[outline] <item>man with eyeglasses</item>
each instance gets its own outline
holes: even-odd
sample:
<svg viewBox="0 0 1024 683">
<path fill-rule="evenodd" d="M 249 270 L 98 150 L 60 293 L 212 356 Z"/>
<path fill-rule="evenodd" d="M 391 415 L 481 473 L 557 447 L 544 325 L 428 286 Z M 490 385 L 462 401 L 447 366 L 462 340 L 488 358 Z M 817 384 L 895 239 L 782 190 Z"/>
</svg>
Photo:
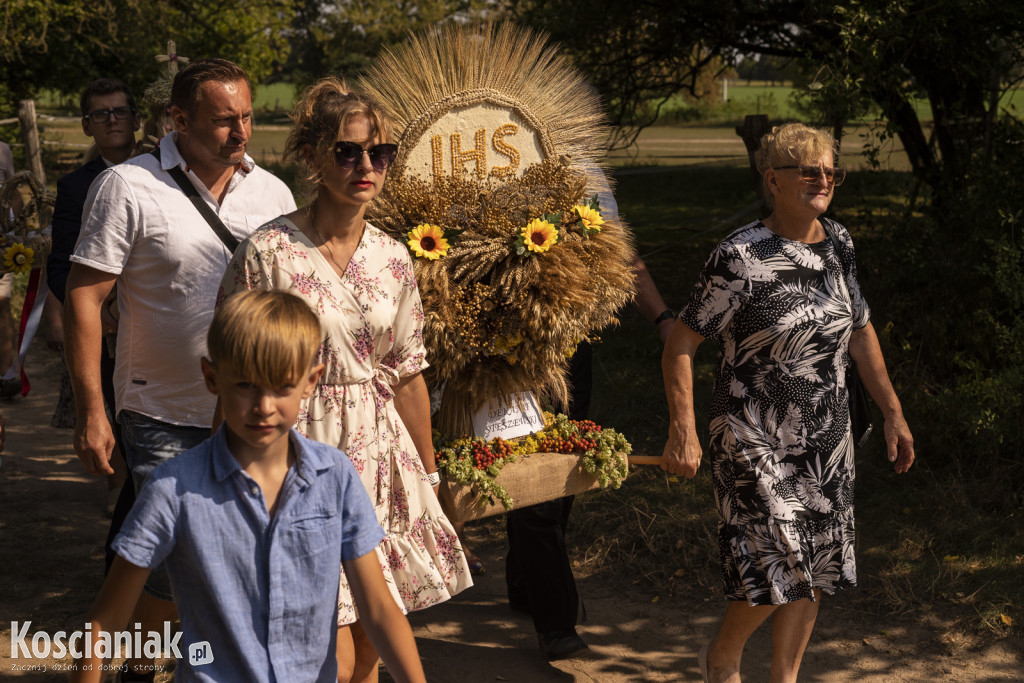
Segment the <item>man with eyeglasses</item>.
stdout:
<svg viewBox="0 0 1024 683">
<path fill-rule="evenodd" d="M 119 319 L 114 377 L 117 418 L 136 491 L 142 488 L 156 466 L 208 438 L 215 401 L 206 389 L 199 365 L 220 282 L 234 245 L 263 223 L 296 207 L 285 184 L 255 164 L 246 152 L 252 125 L 251 84 L 245 71 L 225 59 L 195 61 L 177 74 L 172 84 L 170 116 L 175 129 L 161 140 L 155 154 L 142 154 L 101 173 L 89 191 L 81 233 L 72 256 L 65 309 L 66 353 L 76 400 L 75 450 L 88 473 L 108 474 L 113 435 L 103 411 L 99 374 L 102 333 L 100 313 L 105 298 L 116 282 Z M 141 631 L 159 631 L 174 615 L 166 572 L 159 569 L 152 574 L 130 623 L 142 623 Z M 122 671 L 118 680 L 152 680 L 152 664 L 134 653 L 130 668 L 144 677 Z"/>
<path fill-rule="evenodd" d="M 70 258 L 79 235 L 86 197 L 92 183 L 101 172 L 128 159 L 135 147 L 135 132 L 139 130 L 141 123 L 132 92 L 122 81 L 112 78 L 103 78 L 92 81 L 85 89 L 80 100 L 83 133 L 94 140 L 97 156 L 58 180 L 52 225 L 52 249 L 47 261 L 47 284 L 52 292 L 63 304 L 67 279 L 71 266 Z"/>
<path fill-rule="evenodd" d="M 80 99 L 83 133 L 94 140 L 94 145 L 85 155 L 86 163 L 58 181 L 52 226 L 52 249 L 47 261 L 47 283 L 51 291 L 63 305 L 67 279 L 71 266 L 70 258 L 80 232 L 85 201 L 92 183 L 101 172 L 128 159 L 134 151 L 136 144 L 135 133 L 140 129 L 141 121 L 133 94 L 126 84 L 115 78 L 101 78 L 91 82 L 84 91 Z"/>
</svg>

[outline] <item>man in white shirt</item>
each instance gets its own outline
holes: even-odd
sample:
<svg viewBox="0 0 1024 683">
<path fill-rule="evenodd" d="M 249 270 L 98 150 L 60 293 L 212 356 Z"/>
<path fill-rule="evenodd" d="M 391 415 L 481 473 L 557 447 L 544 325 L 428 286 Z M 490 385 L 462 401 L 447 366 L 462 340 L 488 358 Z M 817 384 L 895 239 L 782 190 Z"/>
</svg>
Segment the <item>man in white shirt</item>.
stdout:
<svg viewBox="0 0 1024 683">
<path fill-rule="evenodd" d="M 243 69 L 226 60 L 210 59 L 192 63 L 175 76 L 170 102 L 174 130 L 161 140 L 158 155 L 144 154 L 103 172 L 91 186 L 68 280 L 65 310 L 66 354 L 76 399 L 75 450 L 88 473 L 109 474 L 113 435 L 104 413 L 100 376 L 102 334 L 101 305 L 116 282 L 119 319 L 114 377 L 117 416 L 136 489 L 142 488 L 153 469 L 159 464 L 208 438 L 215 404 L 204 383 L 199 365 L 221 278 L 232 253 L 171 175 L 173 167 L 181 168 L 201 199 L 239 241 L 261 224 L 296 207 L 286 185 L 258 166 L 244 153 L 251 134 L 251 85 Z M 155 574 L 133 620 L 151 623 L 169 615 L 167 608 L 151 598 L 170 598 L 165 572 Z"/>
</svg>

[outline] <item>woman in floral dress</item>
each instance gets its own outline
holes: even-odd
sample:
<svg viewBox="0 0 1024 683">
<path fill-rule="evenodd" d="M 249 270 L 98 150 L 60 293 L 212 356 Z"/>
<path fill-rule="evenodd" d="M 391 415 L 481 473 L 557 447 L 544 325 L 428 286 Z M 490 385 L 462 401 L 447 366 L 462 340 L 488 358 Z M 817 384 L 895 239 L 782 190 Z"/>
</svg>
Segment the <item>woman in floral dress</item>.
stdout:
<svg viewBox="0 0 1024 683">
<path fill-rule="evenodd" d="M 300 414 L 297 427 L 304 435 L 344 450 L 359 472 L 387 535 L 377 550 L 391 591 L 405 613 L 437 604 L 472 584 L 464 553 L 436 498 L 436 467 L 432 448 L 428 391 L 420 372 L 427 367 L 422 337 L 423 312 L 407 248 L 363 220 L 365 207 L 380 191 L 397 147 L 386 143 L 390 130 L 378 104 L 348 91 L 344 82 L 328 77 L 311 88 L 297 106 L 285 153 L 306 162 L 317 194 L 309 205 L 258 228 L 236 251 L 223 279 L 221 297 L 241 289 L 285 289 L 302 296 L 319 315 L 325 337 L 318 358 L 327 366 L 319 385 Z M 378 656 L 361 628 L 343 572 L 338 609 L 339 681 L 376 681 Z"/>
<path fill-rule="evenodd" d="M 835 141 L 825 132 L 790 123 L 766 134 L 756 158 L 771 215 L 731 233 L 710 255 L 666 347 L 663 362 L 671 426 L 661 467 L 692 478 L 701 461 L 692 400 L 692 359 L 698 345 L 707 337 L 719 341 L 718 366 L 711 405 L 709 446 L 719 517 L 719 545 L 728 607 L 715 640 L 702 648 L 698 660 L 705 681 L 739 681 L 740 658 L 747 639 L 767 618 L 772 617 L 772 682 L 794 681 L 811 634 L 821 595 L 855 584 L 853 500 L 854 464 L 845 373 L 851 356 L 869 392 L 885 415 L 884 434 L 890 460 L 899 474 L 908 470 L 914 458 L 912 437 L 886 372 L 879 345 L 857 282 L 852 240 L 844 227 L 821 216 L 829 206 L 835 186 L 844 180 L 844 170 L 833 168 Z"/>
</svg>

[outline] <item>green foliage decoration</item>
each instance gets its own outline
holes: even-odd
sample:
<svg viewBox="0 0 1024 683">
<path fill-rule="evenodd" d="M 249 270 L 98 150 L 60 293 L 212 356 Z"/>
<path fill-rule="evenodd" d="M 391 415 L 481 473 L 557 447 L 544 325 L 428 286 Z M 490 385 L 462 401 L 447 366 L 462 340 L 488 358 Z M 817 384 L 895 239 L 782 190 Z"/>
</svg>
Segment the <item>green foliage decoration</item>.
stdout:
<svg viewBox="0 0 1024 683">
<path fill-rule="evenodd" d="M 545 428 L 545 432 L 557 438 L 569 440 L 579 437 L 590 442 L 581 455 L 581 463 L 585 471 L 597 477 L 599 485 L 603 488 L 619 488 L 628 474 L 627 456 L 632 452 L 631 446 L 624 436 L 613 429 L 597 427 L 594 423 L 587 421 L 570 421 L 566 415 L 558 414 L 551 425 Z"/>
<path fill-rule="evenodd" d="M 589 421 L 573 421 L 563 414 L 545 413 L 545 428 L 536 434 L 512 440 L 498 438 L 487 440 L 480 437 L 463 437 L 456 439 L 444 439 L 435 431 L 435 455 L 438 469 L 449 482 L 472 487 L 481 506 L 498 499 L 506 509 L 512 509 L 515 503 L 502 485 L 496 481 L 504 466 L 528 455 L 550 453 L 579 453 L 582 469 L 595 477 L 601 488 L 618 489 L 628 474 L 627 456 L 632 452 L 631 445 L 623 435 L 610 428 L 603 428 Z"/>
</svg>

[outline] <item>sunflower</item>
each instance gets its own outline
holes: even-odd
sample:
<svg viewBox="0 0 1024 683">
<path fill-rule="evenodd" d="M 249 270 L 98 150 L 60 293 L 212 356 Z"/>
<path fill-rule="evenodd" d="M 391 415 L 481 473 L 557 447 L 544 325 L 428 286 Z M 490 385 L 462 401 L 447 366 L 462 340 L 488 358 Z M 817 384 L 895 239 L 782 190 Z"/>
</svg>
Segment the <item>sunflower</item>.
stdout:
<svg viewBox="0 0 1024 683">
<path fill-rule="evenodd" d="M 414 252 L 416 257 L 426 258 L 430 260 L 435 260 L 446 255 L 450 246 L 444 235 L 444 231 L 438 226 L 424 223 L 417 226 L 407 234 L 409 239 L 407 243 L 410 249 Z"/>
<path fill-rule="evenodd" d="M 525 246 L 529 251 L 540 253 L 546 252 L 549 248 L 557 242 L 558 236 L 556 227 L 551 223 L 545 220 L 539 219 L 534 219 L 527 226 L 523 228 L 521 235 Z"/>
<path fill-rule="evenodd" d="M 14 243 L 4 252 L 4 265 L 10 272 L 19 273 L 25 273 L 30 271 L 32 267 L 34 258 L 34 250 L 20 243 Z"/>
<path fill-rule="evenodd" d="M 573 207 L 573 211 L 577 216 L 584 229 L 590 234 L 600 232 L 604 224 L 604 220 L 598 211 L 589 206 L 583 205 L 577 205 Z"/>
</svg>

